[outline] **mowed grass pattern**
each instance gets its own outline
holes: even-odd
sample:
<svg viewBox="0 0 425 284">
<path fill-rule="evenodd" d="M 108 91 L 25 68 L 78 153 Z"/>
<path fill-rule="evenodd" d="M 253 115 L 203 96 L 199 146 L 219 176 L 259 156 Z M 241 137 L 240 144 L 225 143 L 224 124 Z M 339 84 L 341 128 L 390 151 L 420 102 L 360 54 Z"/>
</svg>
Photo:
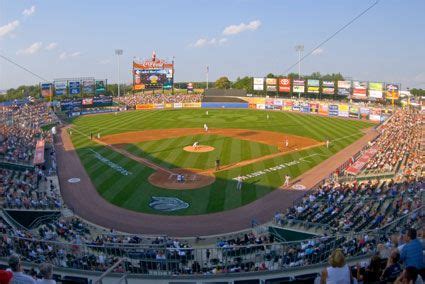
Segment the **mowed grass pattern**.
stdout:
<svg viewBox="0 0 425 284">
<path fill-rule="evenodd" d="M 171 168 L 177 167 L 182 168 L 209 169 L 214 168 L 216 159 L 219 158 L 222 165 L 226 165 L 244 160 L 251 159 L 278 152 L 277 147 L 255 142 L 222 136 L 205 134 L 207 135 L 203 135 L 185 136 L 177 138 L 158 140 L 126 145 L 125 149 L 130 152 L 141 157 L 147 158 L 164 167 Z M 196 140 L 201 145 L 207 145 L 216 148 L 212 151 L 203 153 L 195 153 L 182 150 L 185 146 L 192 145 Z"/>
<path fill-rule="evenodd" d="M 286 174 L 296 177 L 344 148 L 362 136 L 361 129 L 374 126 L 368 122 L 282 112 L 269 112 L 250 110 L 209 110 L 208 117 L 202 109 L 185 110 L 137 111 L 112 114 L 79 117 L 73 121 L 75 130 L 72 135 L 72 141 L 83 164 L 100 194 L 111 203 L 132 210 L 156 214 L 188 215 L 209 213 L 232 209 L 249 203 L 265 195 L 281 185 Z M 236 128 L 266 130 L 308 137 L 321 141 L 331 140 L 331 147 L 317 147 L 262 161 L 242 167 L 216 173 L 216 182 L 209 186 L 194 190 L 170 190 L 154 187 L 147 180 L 152 170 L 116 152 L 92 142 L 88 138 L 90 132 L 104 135 L 149 129 L 160 129 L 189 127 L 201 128 L 205 122 L 211 128 Z M 144 142 L 126 146 L 129 151 L 148 158 L 166 167 L 212 168 L 217 153 L 212 152 L 201 154 L 185 153 L 181 148 L 196 141 L 216 147 L 220 153 L 223 164 L 266 155 L 277 151 L 273 146 L 214 135 L 201 135 L 197 137 L 183 137 Z M 150 208 L 149 203 L 152 196 L 163 196 L 176 197 L 190 204 L 189 208 L 169 213 L 161 213 Z M 234 177 L 266 169 L 284 163 L 300 159 L 304 158 L 299 164 L 250 179 L 244 182 L 242 191 L 237 191 Z M 89 149 L 94 150 L 112 162 L 133 173 L 125 176 L 97 159 Z M 269 120 L 265 117 L 269 113 Z"/>
</svg>

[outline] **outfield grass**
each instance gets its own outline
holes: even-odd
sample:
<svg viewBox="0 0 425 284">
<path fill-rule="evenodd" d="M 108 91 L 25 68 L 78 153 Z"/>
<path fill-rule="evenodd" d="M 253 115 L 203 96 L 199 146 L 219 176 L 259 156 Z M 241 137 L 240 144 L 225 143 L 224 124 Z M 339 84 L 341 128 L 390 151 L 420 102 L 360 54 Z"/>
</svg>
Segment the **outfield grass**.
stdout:
<svg viewBox="0 0 425 284">
<path fill-rule="evenodd" d="M 283 183 L 283 178 L 286 174 L 295 177 L 316 165 L 360 138 L 363 134 L 360 129 L 373 126 L 373 124 L 367 122 L 281 112 L 269 112 L 250 110 L 209 110 L 209 115 L 205 115 L 205 110 L 195 109 L 191 110 L 175 110 L 139 111 L 79 117 L 72 122 L 78 131 L 73 131 L 72 140 L 83 164 L 100 194 L 112 203 L 131 210 L 157 214 L 187 215 L 208 213 L 232 209 L 249 203 L 267 194 Z M 237 128 L 259 130 L 266 130 L 308 137 L 321 141 L 332 140 L 330 149 L 321 146 L 262 161 L 242 167 L 216 173 L 216 182 L 209 186 L 194 190 L 170 190 L 154 187 L 147 180 L 152 170 L 114 151 L 88 140 L 88 134 L 99 132 L 103 135 L 150 129 L 189 128 L 201 128 L 205 122 L 211 128 Z M 127 145 L 127 150 L 146 157 L 168 168 L 179 167 L 212 168 L 217 153 L 212 152 L 201 154 L 188 153 L 181 150 L 181 146 L 187 146 L 189 141 L 198 140 L 203 144 L 212 145 L 220 151 L 223 164 L 254 157 L 262 156 L 275 152 L 275 147 L 254 142 L 213 135 L 201 135 L 202 137 L 183 137 L 138 143 L 134 145 Z M 177 197 L 190 204 L 189 208 L 169 213 L 162 213 L 151 209 L 148 205 L 152 196 Z M 297 160 L 304 157 L 303 161 L 296 165 L 247 180 L 244 184 L 242 191 L 237 191 L 233 178 L 239 175 L 244 175 L 280 164 Z M 89 149 L 94 150 L 112 162 L 130 171 L 131 175 L 124 176 L 96 158 Z M 269 113 L 269 120 L 265 117 Z"/>
</svg>

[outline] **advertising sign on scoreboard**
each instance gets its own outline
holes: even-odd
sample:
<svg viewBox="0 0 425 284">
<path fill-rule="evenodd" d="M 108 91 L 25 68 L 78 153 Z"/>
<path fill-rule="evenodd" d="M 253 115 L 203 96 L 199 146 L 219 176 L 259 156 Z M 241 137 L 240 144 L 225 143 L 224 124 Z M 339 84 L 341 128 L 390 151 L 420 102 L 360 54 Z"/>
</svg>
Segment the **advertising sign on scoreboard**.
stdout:
<svg viewBox="0 0 425 284">
<path fill-rule="evenodd" d="M 333 95 L 335 92 L 335 85 L 334 81 L 322 81 L 322 93 L 324 94 Z"/>
<path fill-rule="evenodd" d="M 70 95 L 78 95 L 80 92 L 80 82 L 78 81 L 70 81 L 69 84 L 69 91 Z"/>
<path fill-rule="evenodd" d="M 267 91 L 276 92 L 277 90 L 277 79 L 275 78 L 266 78 L 266 89 Z"/>
<path fill-rule="evenodd" d="M 354 118 L 358 118 L 359 116 L 359 107 L 355 106 L 350 106 L 349 111 L 349 117 Z"/>
<path fill-rule="evenodd" d="M 96 80 L 95 83 L 95 93 L 96 95 L 100 94 L 104 94 L 106 91 L 106 85 L 104 80 Z"/>
<path fill-rule="evenodd" d="M 338 81 L 337 83 L 338 91 L 338 95 L 347 96 L 349 96 L 351 93 L 351 88 L 352 86 L 351 81 Z"/>
<path fill-rule="evenodd" d="M 382 99 L 383 97 L 383 84 L 379 82 L 369 82 L 369 97 L 371 98 Z"/>
<path fill-rule="evenodd" d="M 52 83 L 42 83 L 41 86 L 41 94 L 44 98 L 51 97 L 52 95 Z"/>
<path fill-rule="evenodd" d="M 320 85 L 320 81 L 315 79 L 308 79 L 307 82 L 307 92 L 310 93 L 314 93 L 318 94 L 319 93 Z"/>
<path fill-rule="evenodd" d="M 289 93 L 291 89 L 291 83 L 289 78 L 279 78 L 279 92 L 284 92 Z"/>
<path fill-rule="evenodd" d="M 397 100 L 399 97 L 399 85 L 397 84 L 387 83 L 386 86 L 386 99 L 392 99 Z"/>
<path fill-rule="evenodd" d="M 349 106 L 345 104 L 340 104 L 338 108 L 338 116 L 343 117 L 349 117 Z"/>
<path fill-rule="evenodd" d="M 95 81 L 93 80 L 83 80 L 82 83 L 82 89 L 84 94 L 94 94 L 95 92 Z"/>
<path fill-rule="evenodd" d="M 305 80 L 293 80 L 293 92 L 296 93 L 304 93 L 305 91 Z"/>
<path fill-rule="evenodd" d="M 193 88 L 193 83 L 188 83 L 187 86 L 187 91 L 189 92 L 193 92 L 194 86 Z"/>
<path fill-rule="evenodd" d="M 55 95 L 67 95 L 67 82 L 65 81 L 55 81 L 54 84 L 55 91 Z"/>
<path fill-rule="evenodd" d="M 261 78 L 257 77 L 253 79 L 253 89 L 259 91 L 263 91 L 264 89 L 264 78 Z"/>
<path fill-rule="evenodd" d="M 353 87 L 352 98 L 359 99 L 367 99 L 367 82 L 353 81 Z"/>
</svg>

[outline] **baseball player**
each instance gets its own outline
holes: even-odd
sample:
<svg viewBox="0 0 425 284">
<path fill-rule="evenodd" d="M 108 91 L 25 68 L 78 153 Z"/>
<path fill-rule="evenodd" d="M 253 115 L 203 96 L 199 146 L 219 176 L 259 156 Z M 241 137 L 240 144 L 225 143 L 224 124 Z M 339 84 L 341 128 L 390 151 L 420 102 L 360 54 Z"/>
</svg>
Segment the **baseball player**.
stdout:
<svg viewBox="0 0 425 284">
<path fill-rule="evenodd" d="M 208 132 L 208 128 L 207 124 L 204 124 L 204 129 L 207 133 Z"/>
<path fill-rule="evenodd" d="M 285 147 L 288 147 L 289 146 L 289 142 L 287 138 L 285 141 Z"/>
<path fill-rule="evenodd" d="M 199 142 L 197 140 L 196 142 L 194 142 L 192 147 L 193 147 L 195 151 L 198 147 Z"/>
<path fill-rule="evenodd" d="M 288 175 L 285 175 L 285 181 L 284 186 L 288 186 L 290 182 L 290 178 L 292 178 Z"/>
<path fill-rule="evenodd" d="M 267 121 L 269 118 L 269 114 L 267 114 Z"/>
<path fill-rule="evenodd" d="M 97 139 L 100 139 L 100 133 L 97 134 Z"/>
<path fill-rule="evenodd" d="M 208 109 L 206 112 L 206 115 L 209 115 Z"/>
<path fill-rule="evenodd" d="M 237 177 L 237 189 L 239 192 L 242 188 L 243 183 L 242 178 L 240 175 Z"/>
<path fill-rule="evenodd" d="M 329 148 L 330 141 L 328 139 L 326 142 L 326 147 Z"/>
</svg>

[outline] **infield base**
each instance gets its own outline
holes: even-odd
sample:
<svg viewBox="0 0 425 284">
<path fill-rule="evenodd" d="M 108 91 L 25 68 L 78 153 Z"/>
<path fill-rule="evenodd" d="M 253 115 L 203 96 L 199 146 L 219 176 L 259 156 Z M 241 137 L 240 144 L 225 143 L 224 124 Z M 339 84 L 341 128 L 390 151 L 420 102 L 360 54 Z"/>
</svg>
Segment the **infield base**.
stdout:
<svg viewBox="0 0 425 284">
<path fill-rule="evenodd" d="M 177 169 L 172 169 L 168 172 L 164 171 L 158 171 L 154 173 L 149 176 L 148 180 L 152 185 L 163 188 L 180 190 L 185 189 L 194 189 L 204 187 L 214 183 L 216 177 L 211 173 L 201 173 L 200 170 L 191 169 L 175 168 Z M 184 177 L 184 181 L 180 182 L 178 180 L 178 175 L 182 175 Z"/>
</svg>

